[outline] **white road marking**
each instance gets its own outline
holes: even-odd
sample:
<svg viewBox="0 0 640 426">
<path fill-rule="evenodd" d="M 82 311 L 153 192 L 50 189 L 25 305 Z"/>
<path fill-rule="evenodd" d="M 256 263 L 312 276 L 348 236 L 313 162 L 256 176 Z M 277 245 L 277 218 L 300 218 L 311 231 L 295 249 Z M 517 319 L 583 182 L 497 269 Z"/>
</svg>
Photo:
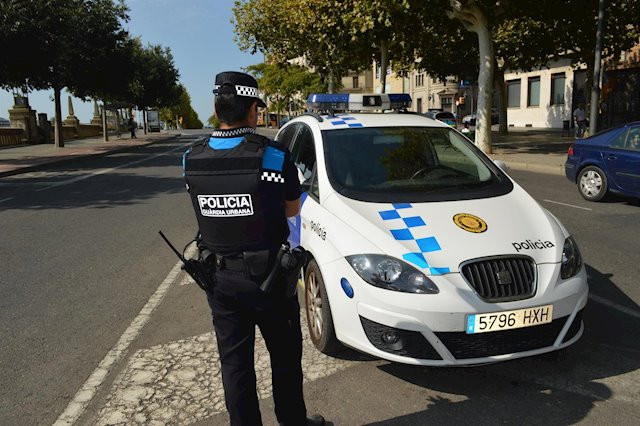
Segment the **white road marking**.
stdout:
<svg viewBox="0 0 640 426">
<path fill-rule="evenodd" d="M 590 299 L 596 302 L 614 309 L 620 312 L 636 318 L 640 318 L 640 311 L 634 310 L 630 308 L 617 304 L 607 299 L 593 294 L 589 294 Z"/>
<path fill-rule="evenodd" d="M 564 203 L 546 199 L 543 200 L 543 201 L 556 204 L 574 208 L 590 211 L 593 211 L 591 210 L 593 209 L 580 206 Z"/>
<path fill-rule="evenodd" d="M 107 377 L 111 368 L 125 356 L 131 343 L 135 340 L 155 309 L 161 302 L 172 284 L 176 279 L 181 270 L 181 262 L 177 262 L 169 273 L 119 339 L 115 345 L 105 356 L 93 372 L 78 391 L 54 424 L 54 426 L 72 425 L 82 415 L 104 381 Z M 191 257 L 195 252 L 197 246 L 193 245 L 185 253 L 185 257 Z"/>
<path fill-rule="evenodd" d="M 14 198 L 12 197 L 7 197 L 9 198 L 0 199 L 0 203 L 12 200 Z"/>
<path fill-rule="evenodd" d="M 48 189 L 65 185 L 77 182 L 95 176 L 104 174 L 118 169 L 123 168 L 146 161 L 150 160 L 157 157 L 162 156 L 180 149 L 187 149 L 183 146 L 178 146 L 170 150 L 137 160 L 120 165 L 112 168 L 104 169 L 97 170 L 87 174 L 59 182 L 57 182 L 36 190 L 37 191 L 43 191 Z"/>
</svg>

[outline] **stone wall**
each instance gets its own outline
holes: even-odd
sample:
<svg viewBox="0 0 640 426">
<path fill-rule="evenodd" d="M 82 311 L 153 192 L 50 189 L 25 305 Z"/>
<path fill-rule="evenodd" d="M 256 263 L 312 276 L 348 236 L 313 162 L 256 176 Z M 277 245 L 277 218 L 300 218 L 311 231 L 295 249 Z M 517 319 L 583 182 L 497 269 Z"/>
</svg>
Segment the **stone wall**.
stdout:
<svg viewBox="0 0 640 426">
<path fill-rule="evenodd" d="M 24 131 L 22 128 L 0 127 L 0 146 L 19 145 L 25 143 L 23 140 L 24 135 Z"/>
</svg>

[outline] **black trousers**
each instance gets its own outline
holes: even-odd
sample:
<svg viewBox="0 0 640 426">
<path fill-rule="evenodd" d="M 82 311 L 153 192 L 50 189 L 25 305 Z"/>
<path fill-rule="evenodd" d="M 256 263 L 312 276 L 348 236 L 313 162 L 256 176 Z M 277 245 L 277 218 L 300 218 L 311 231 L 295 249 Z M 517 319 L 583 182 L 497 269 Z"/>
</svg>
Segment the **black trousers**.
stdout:
<svg viewBox="0 0 640 426">
<path fill-rule="evenodd" d="M 244 273 L 226 270 L 216 273 L 217 283 L 213 292 L 207 292 L 208 301 L 211 308 L 221 362 L 221 371 L 225 394 L 226 406 L 230 416 L 231 425 L 253 426 L 262 425 L 256 389 L 256 378 L 254 366 L 255 326 L 259 327 L 269 351 L 272 371 L 272 384 L 276 418 L 281 425 L 306 425 L 306 409 L 303 396 L 302 383 L 303 379 L 301 366 L 302 346 L 298 297 L 286 298 L 283 291 L 275 291 L 271 294 L 266 294 L 261 291 L 257 282 L 246 277 Z"/>
</svg>

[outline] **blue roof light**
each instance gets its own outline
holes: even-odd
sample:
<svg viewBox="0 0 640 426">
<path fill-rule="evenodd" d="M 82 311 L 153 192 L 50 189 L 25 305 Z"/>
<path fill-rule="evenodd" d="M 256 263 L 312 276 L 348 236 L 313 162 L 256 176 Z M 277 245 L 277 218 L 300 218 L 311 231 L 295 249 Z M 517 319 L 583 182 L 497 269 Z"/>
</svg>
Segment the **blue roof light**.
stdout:
<svg viewBox="0 0 640 426">
<path fill-rule="evenodd" d="M 395 94 L 311 94 L 307 101 L 309 110 L 324 111 L 380 111 L 398 109 L 405 109 L 411 107 L 411 98 L 409 94 L 403 93 Z"/>
<path fill-rule="evenodd" d="M 315 110 L 347 110 L 349 107 L 349 94 L 311 94 L 307 100 L 308 108 Z"/>
</svg>

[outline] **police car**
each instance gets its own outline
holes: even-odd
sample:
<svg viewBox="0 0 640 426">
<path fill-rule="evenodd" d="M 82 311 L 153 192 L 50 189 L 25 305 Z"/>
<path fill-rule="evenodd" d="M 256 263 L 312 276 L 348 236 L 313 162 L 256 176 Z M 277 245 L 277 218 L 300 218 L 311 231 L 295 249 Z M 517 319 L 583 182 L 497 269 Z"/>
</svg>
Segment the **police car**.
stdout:
<svg viewBox="0 0 640 426">
<path fill-rule="evenodd" d="M 437 366 L 481 364 L 529 356 L 561 349 L 575 343 L 583 333 L 582 312 L 588 297 L 586 274 L 578 247 L 565 227 L 506 174 L 504 163 L 495 163 L 459 132 L 442 122 L 404 111 L 411 101 L 407 94 L 358 95 L 322 94 L 309 96 L 309 108 L 329 114 L 306 114 L 289 121 L 275 138 L 291 151 L 304 190 L 300 215 L 290 219 L 290 242 L 311 252 L 303 273 L 307 320 L 312 341 L 318 349 L 331 355 L 343 345 L 385 359 L 401 363 Z"/>
</svg>

